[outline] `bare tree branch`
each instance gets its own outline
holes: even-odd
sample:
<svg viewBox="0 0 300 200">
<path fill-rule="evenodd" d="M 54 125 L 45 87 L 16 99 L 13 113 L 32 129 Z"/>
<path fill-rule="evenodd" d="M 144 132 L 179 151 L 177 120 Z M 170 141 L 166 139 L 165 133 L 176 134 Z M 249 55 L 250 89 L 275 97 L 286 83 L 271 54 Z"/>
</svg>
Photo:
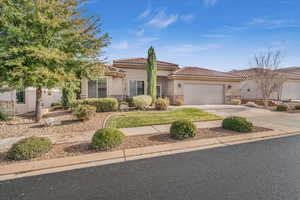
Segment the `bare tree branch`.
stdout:
<svg viewBox="0 0 300 200">
<path fill-rule="evenodd" d="M 276 93 L 277 94 L 277 98 L 280 99 L 281 97 L 282 89 L 283 85 L 286 80 L 286 78 L 282 72 L 281 74 L 278 68 L 280 67 L 281 61 L 281 52 L 279 51 L 274 51 L 268 50 L 267 52 L 259 54 L 260 55 L 255 55 L 253 61 L 254 59 L 253 74 L 246 78 L 254 80 L 261 95 L 266 105 L 267 100 L 271 98 L 271 94 L 272 95 Z"/>
</svg>

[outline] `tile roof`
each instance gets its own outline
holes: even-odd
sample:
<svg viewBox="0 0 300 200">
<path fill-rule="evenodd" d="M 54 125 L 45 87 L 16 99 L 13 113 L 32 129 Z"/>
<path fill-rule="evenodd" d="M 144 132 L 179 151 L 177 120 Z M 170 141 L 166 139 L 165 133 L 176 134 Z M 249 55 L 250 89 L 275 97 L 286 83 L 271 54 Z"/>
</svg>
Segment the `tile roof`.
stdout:
<svg viewBox="0 0 300 200">
<path fill-rule="evenodd" d="M 195 67 L 184 67 L 172 73 L 171 75 L 180 76 L 188 76 L 213 77 L 231 78 L 240 78 L 239 76 L 224 72 L 217 71 L 203 68 Z"/>
<path fill-rule="evenodd" d="M 293 79 L 300 80 L 300 67 L 292 67 L 288 68 L 283 68 L 277 69 L 275 70 L 284 76 L 288 79 Z M 240 70 L 234 70 L 228 73 L 235 75 L 237 75 L 244 78 L 254 76 L 256 72 L 254 71 L 260 68 L 248 68 L 250 69 Z"/>
<path fill-rule="evenodd" d="M 105 65 L 106 69 L 110 72 L 125 73 L 125 71 L 121 69 L 114 67 L 110 65 Z"/>
<path fill-rule="evenodd" d="M 113 63 L 116 64 L 128 64 L 143 65 L 147 64 L 147 59 L 145 58 L 131 58 L 127 59 L 122 59 L 114 60 Z M 177 64 L 161 61 L 157 61 L 157 65 L 159 66 L 174 67 L 179 68 L 179 65 Z"/>
</svg>

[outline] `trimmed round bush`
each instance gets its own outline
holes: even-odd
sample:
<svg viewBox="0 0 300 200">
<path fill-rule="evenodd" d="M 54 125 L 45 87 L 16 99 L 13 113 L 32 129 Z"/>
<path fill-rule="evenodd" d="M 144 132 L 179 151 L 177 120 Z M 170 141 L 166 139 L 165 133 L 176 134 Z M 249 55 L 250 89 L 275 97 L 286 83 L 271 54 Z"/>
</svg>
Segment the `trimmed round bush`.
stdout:
<svg viewBox="0 0 300 200">
<path fill-rule="evenodd" d="M 277 111 L 287 111 L 288 110 L 288 106 L 283 104 L 279 104 L 281 105 L 277 105 L 276 110 Z"/>
<path fill-rule="evenodd" d="M 294 106 L 295 110 L 300 110 L 300 104 L 296 104 L 298 105 L 295 105 L 295 108 Z"/>
<path fill-rule="evenodd" d="M 179 98 L 175 100 L 175 105 L 178 106 L 182 106 L 184 103 L 183 99 Z"/>
<path fill-rule="evenodd" d="M 253 124 L 245 118 L 241 117 L 237 117 L 233 116 L 234 117 L 227 117 L 227 118 L 223 120 L 222 127 L 225 129 L 240 132 L 251 132 L 253 129 Z"/>
<path fill-rule="evenodd" d="M 189 120 L 177 120 L 179 121 L 174 121 L 171 126 L 170 131 L 170 137 L 174 139 L 182 140 L 187 138 L 194 137 L 196 136 L 197 130 L 196 126 Z"/>
<path fill-rule="evenodd" d="M 0 121 L 8 121 L 10 119 L 9 115 L 5 112 L 0 110 Z"/>
<path fill-rule="evenodd" d="M 110 112 L 117 111 L 119 107 L 118 100 L 115 98 L 87 98 L 89 99 L 79 100 L 78 100 L 72 104 L 72 107 L 76 107 L 79 105 L 86 105 L 95 106 L 96 108 L 96 112 Z"/>
<path fill-rule="evenodd" d="M 124 136 L 124 135 L 120 130 L 113 128 L 103 128 L 105 129 L 101 129 L 95 132 L 94 136 L 93 136 L 91 145 L 92 149 L 97 150 L 108 150 L 113 148 L 121 144 L 123 140 Z"/>
<path fill-rule="evenodd" d="M 95 106 L 85 105 L 79 105 L 73 109 L 73 115 L 75 115 L 79 120 L 83 121 L 90 120 L 96 113 L 96 108 Z"/>
<path fill-rule="evenodd" d="M 33 136 L 21 140 L 13 145 L 10 149 L 8 153 L 8 158 L 12 160 L 27 160 L 35 158 L 40 156 L 50 151 L 52 147 L 52 143 L 51 142 L 48 138 L 38 137 Z"/>
<path fill-rule="evenodd" d="M 241 100 L 239 99 L 232 99 L 231 102 L 232 105 L 240 105 L 241 104 Z"/>
<path fill-rule="evenodd" d="M 154 105 L 155 103 L 155 109 L 158 110 L 167 110 L 168 108 L 168 100 L 166 99 L 160 98 L 156 100 L 155 99 Z"/>
<path fill-rule="evenodd" d="M 139 109 L 144 110 L 148 108 L 149 108 L 152 103 L 152 97 L 150 96 L 144 95 L 141 95 L 133 97 L 133 102 L 135 106 Z"/>
</svg>

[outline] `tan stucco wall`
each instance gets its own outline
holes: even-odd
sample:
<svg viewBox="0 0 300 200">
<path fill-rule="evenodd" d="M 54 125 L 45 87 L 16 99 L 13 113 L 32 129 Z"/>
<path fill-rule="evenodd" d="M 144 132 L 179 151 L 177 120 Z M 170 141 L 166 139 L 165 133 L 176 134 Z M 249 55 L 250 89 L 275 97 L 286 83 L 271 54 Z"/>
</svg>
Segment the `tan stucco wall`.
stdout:
<svg viewBox="0 0 300 200">
<path fill-rule="evenodd" d="M 270 99 L 278 99 L 278 95 L 282 100 L 295 99 L 299 99 L 300 97 L 300 80 L 289 80 L 284 83 L 281 95 L 276 92 L 275 91 L 272 95 L 271 93 Z M 241 97 L 244 99 L 262 99 L 262 95 L 260 90 L 254 80 L 246 80 L 241 83 Z"/>
<path fill-rule="evenodd" d="M 21 114 L 35 111 L 36 97 L 36 89 L 32 87 L 29 87 L 25 89 L 25 103 L 19 104 L 16 103 L 16 90 L 11 91 L 3 93 L 0 93 L 0 101 L 10 101 L 14 102 L 14 109 L 13 113 L 16 114 Z M 43 89 L 42 98 L 42 108 L 46 108 L 50 107 L 53 102 L 57 102 L 61 101 L 61 93 L 60 89 L 53 89 L 49 90 L 47 89 Z"/>
<path fill-rule="evenodd" d="M 167 71 L 163 71 L 159 70 L 158 75 L 167 79 L 164 80 L 158 77 L 158 83 L 164 83 L 163 88 L 162 95 L 170 98 L 171 101 L 174 101 L 178 97 L 183 97 L 184 93 L 184 84 L 207 84 L 220 85 L 224 85 L 225 91 L 225 102 L 228 102 L 230 98 L 235 97 L 240 97 L 241 93 L 240 92 L 240 82 L 213 81 L 189 80 L 169 80 L 166 76 L 172 72 Z M 126 76 L 123 78 L 114 78 L 110 76 L 107 76 L 108 84 L 108 96 L 125 96 L 129 95 L 129 80 L 139 80 L 145 82 L 145 95 L 147 88 L 147 70 L 129 69 L 124 69 Z M 81 88 L 82 90 L 82 98 L 86 98 L 88 95 L 88 79 L 82 79 L 82 84 Z M 181 88 L 178 87 L 178 84 L 181 84 Z M 231 89 L 228 88 L 228 85 L 231 85 Z"/>
<path fill-rule="evenodd" d="M 84 99 L 88 97 L 88 79 L 84 77 L 84 78 L 81 79 L 81 99 Z"/>
<path fill-rule="evenodd" d="M 125 88 L 124 79 L 119 77 L 106 76 L 107 82 L 107 95 L 110 96 L 123 96 L 124 94 Z M 88 97 L 88 80 L 87 78 L 83 78 L 81 81 L 81 98 L 83 99 Z"/>
<path fill-rule="evenodd" d="M 170 99 L 173 101 L 178 98 L 184 98 L 184 85 L 187 84 L 204 84 L 219 85 L 223 85 L 225 89 L 224 90 L 225 103 L 229 103 L 232 98 L 235 98 L 240 97 L 241 93 L 240 92 L 240 82 L 235 82 L 215 81 L 211 81 L 191 80 L 171 80 L 174 81 L 169 83 L 171 83 L 169 87 L 169 88 L 171 91 Z M 228 87 L 230 84 L 231 88 L 229 89 Z M 178 86 L 181 85 L 181 87 Z M 173 97 L 172 95 L 173 93 Z"/>
</svg>

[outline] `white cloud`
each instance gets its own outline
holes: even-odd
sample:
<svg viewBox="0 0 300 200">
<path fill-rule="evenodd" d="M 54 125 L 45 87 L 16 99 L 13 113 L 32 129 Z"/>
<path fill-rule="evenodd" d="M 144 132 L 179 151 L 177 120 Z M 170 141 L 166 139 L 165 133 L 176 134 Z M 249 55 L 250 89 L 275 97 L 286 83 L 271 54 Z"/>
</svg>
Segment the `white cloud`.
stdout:
<svg viewBox="0 0 300 200">
<path fill-rule="evenodd" d="M 212 6 L 216 5 L 216 4 L 218 0 L 203 0 L 203 3 L 207 6 Z"/>
<path fill-rule="evenodd" d="M 172 24 L 176 22 L 178 18 L 178 15 L 168 15 L 164 12 L 166 11 L 161 11 L 157 13 L 155 17 L 148 22 L 147 21 L 147 25 L 149 25 L 159 28 L 165 28 Z"/>
<path fill-rule="evenodd" d="M 130 31 L 131 33 L 139 37 L 143 36 L 145 32 L 145 30 L 143 29 L 140 29 L 136 30 Z"/>
<path fill-rule="evenodd" d="M 193 14 L 186 14 L 188 15 L 183 15 L 179 18 L 186 23 L 190 23 L 193 22 L 193 21 L 195 17 Z"/>
<path fill-rule="evenodd" d="M 221 45 L 215 44 L 206 44 L 202 45 L 188 44 L 183 44 L 179 45 L 171 46 L 165 47 L 165 48 L 174 53 L 185 54 L 190 54 L 208 50 L 221 48 Z"/>
<path fill-rule="evenodd" d="M 141 44 L 147 44 L 152 42 L 155 41 L 159 40 L 161 38 L 155 37 L 144 37 L 146 38 L 142 38 L 138 39 L 138 42 Z"/>
<path fill-rule="evenodd" d="M 113 43 L 112 48 L 119 49 L 128 49 L 129 48 L 129 44 L 127 40 L 125 40 L 120 42 L 116 44 L 114 44 Z"/>
<path fill-rule="evenodd" d="M 256 18 L 252 19 L 249 23 L 249 25 L 260 25 L 275 26 L 279 26 L 285 24 L 285 21 L 283 20 L 274 19 L 270 20 L 272 19 L 259 18 Z"/>
<path fill-rule="evenodd" d="M 138 16 L 139 19 L 143 19 L 148 17 L 151 13 L 152 9 L 151 11 L 151 8 L 148 8 Z"/>
<path fill-rule="evenodd" d="M 204 36 L 202 37 L 211 38 L 223 38 L 227 36 L 224 34 L 205 34 L 201 36 Z"/>
<path fill-rule="evenodd" d="M 271 29 L 290 28 L 299 28 L 300 26 L 300 25 L 298 22 L 291 20 L 278 19 L 258 18 L 254 18 L 249 21 L 241 25 L 233 26 L 224 26 L 223 32 L 224 31 L 229 32 L 236 32 L 245 31 L 251 29 L 259 28 L 260 29 Z"/>
</svg>

